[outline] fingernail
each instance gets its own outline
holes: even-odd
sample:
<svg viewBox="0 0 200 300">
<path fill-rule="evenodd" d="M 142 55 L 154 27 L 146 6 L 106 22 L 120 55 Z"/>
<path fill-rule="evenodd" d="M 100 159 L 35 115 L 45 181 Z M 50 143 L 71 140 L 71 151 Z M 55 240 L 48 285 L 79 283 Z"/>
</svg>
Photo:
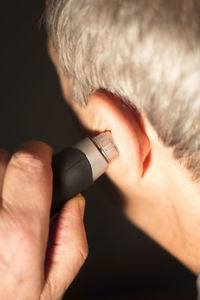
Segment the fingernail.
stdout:
<svg viewBox="0 0 200 300">
<path fill-rule="evenodd" d="M 75 198 L 78 203 L 80 210 L 82 220 L 83 219 L 85 210 L 85 201 L 84 197 L 80 194 L 78 194 Z"/>
</svg>

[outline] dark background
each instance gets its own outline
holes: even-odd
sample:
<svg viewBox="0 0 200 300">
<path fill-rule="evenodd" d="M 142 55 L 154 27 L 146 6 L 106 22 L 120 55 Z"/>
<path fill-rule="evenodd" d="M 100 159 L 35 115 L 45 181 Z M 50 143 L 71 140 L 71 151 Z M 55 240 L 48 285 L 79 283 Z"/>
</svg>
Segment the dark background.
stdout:
<svg viewBox="0 0 200 300">
<path fill-rule="evenodd" d="M 64 299 L 74 300 L 119 299 L 127 300 L 132 299 L 195 299 L 196 292 L 195 287 L 195 277 L 173 258 L 137 229 L 130 224 L 121 213 L 115 202 L 117 195 L 113 187 L 106 178 L 102 177 L 85 195 L 87 199 L 85 222 L 89 246 L 89 257 L 77 278 L 68 290 Z M 44 9 L 44 1 L 20 0 L 16 1 L 1 1 L 0 7 L 1 23 L 0 29 L 1 45 L 0 49 L 1 71 L 1 91 L 0 124 L 1 135 L 0 146 L 12 152 L 25 140 L 38 139 L 47 142 L 57 151 L 74 143 L 84 136 L 84 132 L 77 123 L 75 118 L 63 101 L 57 77 L 47 55 L 46 46 L 46 37 L 44 27 L 39 30 L 37 23 Z"/>
</svg>

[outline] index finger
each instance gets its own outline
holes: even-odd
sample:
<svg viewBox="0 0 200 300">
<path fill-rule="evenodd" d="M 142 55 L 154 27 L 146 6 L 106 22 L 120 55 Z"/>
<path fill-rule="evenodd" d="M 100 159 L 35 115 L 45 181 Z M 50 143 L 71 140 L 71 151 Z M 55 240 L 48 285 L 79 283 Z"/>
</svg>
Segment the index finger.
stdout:
<svg viewBox="0 0 200 300">
<path fill-rule="evenodd" d="M 3 207 L 13 214 L 29 218 L 41 218 L 47 220 L 50 211 L 52 192 L 52 170 L 51 166 L 52 156 L 52 149 L 47 145 L 41 142 L 32 141 L 24 144 L 23 145 L 20 150 L 13 155 L 8 164 L 5 174 L 2 195 L 3 200 L 2 201 Z"/>
</svg>

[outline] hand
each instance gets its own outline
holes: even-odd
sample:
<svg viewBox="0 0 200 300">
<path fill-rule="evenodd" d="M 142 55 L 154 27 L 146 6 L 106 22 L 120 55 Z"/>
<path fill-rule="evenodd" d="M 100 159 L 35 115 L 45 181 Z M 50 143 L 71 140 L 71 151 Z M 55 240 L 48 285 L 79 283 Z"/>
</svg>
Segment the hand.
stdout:
<svg viewBox="0 0 200 300">
<path fill-rule="evenodd" d="M 49 220 L 52 192 L 52 171 L 51 167 L 52 151 L 46 144 L 39 142 L 28 142 L 22 146 L 20 150 L 11 157 L 6 151 L 0 149 L 0 264 L 0 276 L 1 280 L 0 291 L 0 299 L 5 300 L 28 300 L 49 300 L 60 299 L 76 275 L 87 256 L 87 242 L 83 222 L 83 218 L 85 202 L 82 196 L 78 196 L 70 200 L 63 208 L 59 216 L 56 218 L 51 239 L 51 245 L 47 249 L 47 245 L 49 226 Z"/>
</svg>

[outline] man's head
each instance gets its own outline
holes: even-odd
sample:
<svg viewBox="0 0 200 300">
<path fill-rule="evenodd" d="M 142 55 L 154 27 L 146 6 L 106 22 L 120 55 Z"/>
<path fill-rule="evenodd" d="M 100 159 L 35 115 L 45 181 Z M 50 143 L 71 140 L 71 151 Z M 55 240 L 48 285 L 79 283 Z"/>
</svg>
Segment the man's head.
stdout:
<svg viewBox="0 0 200 300">
<path fill-rule="evenodd" d="M 200 161 L 199 157 L 200 145 L 200 128 L 199 124 L 200 110 L 200 53 L 200 2 L 196 0 L 189 1 L 185 0 L 168 1 L 162 0 L 147 1 L 119 0 L 98 0 L 92 1 L 75 0 L 69 1 L 47 0 L 47 24 L 50 36 L 63 69 L 69 78 L 71 95 L 78 104 L 85 105 L 93 91 L 104 89 L 118 96 L 148 119 L 156 130 L 164 145 L 173 147 L 176 158 L 182 159 L 193 171 L 196 177 L 200 177 Z"/>
<path fill-rule="evenodd" d="M 191 229 L 191 223 L 199 217 L 193 202 L 197 203 L 200 193 L 199 189 L 200 169 L 200 17 L 200 2 L 196 0 L 109 0 L 47 0 L 46 20 L 50 41 L 50 53 L 58 71 L 65 96 L 85 127 L 94 132 L 110 130 L 119 149 L 120 158 L 109 167 L 108 174 L 122 192 L 126 201 L 126 212 L 130 219 L 195 271 L 200 269 L 200 263 L 197 267 L 192 249 L 200 247 L 200 237 L 193 248 L 188 238 L 196 237 L 190 233 L 196 231 L 196 224 Z M 180 250 L 185 242 L 185 250 Z M 186 259 L 190 254 L 190 260 Z"/>
</svg>

